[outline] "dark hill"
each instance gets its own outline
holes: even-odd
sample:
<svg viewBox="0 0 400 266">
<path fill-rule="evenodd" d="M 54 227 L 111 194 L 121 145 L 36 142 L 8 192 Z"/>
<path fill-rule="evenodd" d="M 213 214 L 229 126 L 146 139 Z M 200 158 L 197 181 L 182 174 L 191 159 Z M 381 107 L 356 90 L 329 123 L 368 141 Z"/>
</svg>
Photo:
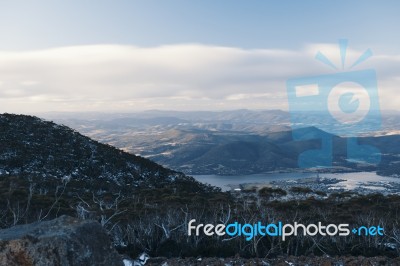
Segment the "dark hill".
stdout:
<svg viewBox="0 0 400 266">
<path fill-rule="evenodd" d="M 110 186 L 128 191 L 134 188 L 146 188 L 170 186 L 185 183 L 185 187 L 190 186 L 192 190 L 201 191 L 207 188 L 190 177 L 178 172 L 163 167 L 145 158 L 127 153 L 111 146 L 97 142 L 65 126 L 60 125 L 31 116 L 8 114 L 2 114 L 0 118 L 0 176 L 25 176 L 29 178 L 38 178 L 44 182 L 55 178 L 73 181 L 92 188 Z"/>
</svg>

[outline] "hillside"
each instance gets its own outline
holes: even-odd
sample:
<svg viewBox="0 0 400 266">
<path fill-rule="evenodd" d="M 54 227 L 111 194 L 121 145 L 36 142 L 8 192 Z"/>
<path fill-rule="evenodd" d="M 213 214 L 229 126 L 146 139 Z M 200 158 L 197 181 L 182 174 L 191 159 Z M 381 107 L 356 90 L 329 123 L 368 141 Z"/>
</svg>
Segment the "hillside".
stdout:
<svg viewBox="0 0 400 266">
<path fill-rule="evenodd" d="M 7 114 L 1 114 L 0 119 L 0 228 L 6 228 L 17 225 L 52 219 L 64 215 L 70 215 L 84 220 L 89 219 L 97 220 L 101 225 L 112 236 L 113 244 L 119 248 L 136 243 L 130 252 L 152 248 L 155 243 L 162 242 L 163 236 L 154 221 L 159 221 L 165 229 L 172 225 L 171 218 L 180 219 L 181 215 L 172 214 L 177 204 L 188 206 L 198 205 L 202 208 L 207 200 L 224 200 L 230 196 L 221 193 L 218 188 L 203 184 L 188 176 L 161 166 L 147 159 L 123 151 L 108 145 L 97 142 L 65 126 L 31 116 Z M 148 238 L 155 242 L 143 243 L 139 242 Z"/>
<path fill-rule="evenodd" d="M 141 187 L 145 188 L 158 187 L 183 181 L 194 183 L 193 187 L 201 190 L 203 188 L 192 178 L 188 177 L 183 174 L 163 167 L 147 159 L 123 151 L 108 145 L 97 142 L 65 126 L 42 120 L 36 117 L 10 114 L 2 114 L 0 118 L 0 174 L 6 176 L 24 176 L 40 178 L 44 180 L 55 178 L 78 181 L 95 185 L 106 183 L 112 186 L 117 186 L 125 189 Z"/>
<path fill-rule="evenodd" d="M 102 219 L 105 226 L 111 223 L 110 217 L 116 219 L 120 213 L 118 207 L 123 200 L 129 204 L 131 198 L 141 193 L 149 197 L 157 194 L 161 200 L 160 190 L 168 197 L 178 197 L 182 195 L 189 198 L 195 195 L 207 195 L 219 189 L 198 182 L 192 178 L 181 173 L 163 167 L 147 159 L 120 150 L 109 145 L 99 143 L 65 126 L 60 125 L 31 116 L 7 114 L 2 114 L 0 118 L 0 211 L 1 215 L 0 228 L 4 228 L 12 225 L 57 217 L 62 214 L 77 215 L 82 218 Z"/>
</svg>

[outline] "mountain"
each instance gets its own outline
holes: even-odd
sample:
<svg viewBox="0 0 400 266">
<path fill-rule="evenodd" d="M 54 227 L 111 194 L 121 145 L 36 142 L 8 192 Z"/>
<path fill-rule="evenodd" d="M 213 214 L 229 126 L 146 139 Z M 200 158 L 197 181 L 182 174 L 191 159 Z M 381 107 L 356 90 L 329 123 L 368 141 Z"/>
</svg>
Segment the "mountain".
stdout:
<svg viewBox="0 0 400 266">
<path fill-rule="evenodd" d="M 314 127 L 309 127 L 295 130 L 295 134 L 300 137 L 311 140 L 299 141 L 294 141 L 292 137 L 293 131 L 271 132 L 261 135 L 238 133 L 217 132 L 181 131 L 175 131 L 175 134 L 179 136 L 169 140 L 165 145 L 160 146 L 150 152 L 149 158 L 162 164 L 184 172 L 190 174 L 208 174 L 231 175 L 240 175 L 262 173 L 272 171 L 296 171 L 298 167 L 298 157 L 300 153 L 310 149 L 318 149 L 320 145 L 318 138 L 321 134 L 325 134 L 335 139 L 336 142 L 340 142 L 340 138 L 329 134 Z M 345 155 L 342 148 L 335 156 L 335 167 L 337 162 L 341 162 L 340 166 L 349 167 L 343 159 Z M 347 168 L 350 172 L 353 169 Z M 343 147 L 343 143 L 339 147 Z M 169 145 L 167 143 L 174 143 Z"/>
<path fill-rule="evenodd" d="M 258 111 L 244 110 L 239 110 L 215 112 L 192 112 L 158 111 L 154 110 L 128 114 L 80 114 L 78 120 L 70 114 L 46 114 L 60 123 L 64 123 L 90 137 L 132 153 L 146 157 L 166 167 L 181 171 L 187 174 L 217 174 L 222 175 L 255 174 L 270 171 L 298 171 L 298 154 L 311 149 L 318 149 L 321 145 L 318 139 L 322 134 L 333 139 L 333 171 L 377 171 L 382 174 L 394 176 L 399 175 L 400 164 L 397 163 L 400 150 L 396 128 L 400 128 L 400 114 L 395 112 L 384 113 L 382 117 L 382 130 L 374 131 L 365 126 L 356 130 L 353 124 L 340 125 L 343 131 L 350 130 L 350 132 L 359 131 L 359 141 L 376 146 L 382 151 L 382 161 L 380 165 L 374 166 L 347 160 L 346 138 L 334 135 L 327 132 L 338 132 L 338 124 L 328 124 L 326 116 L 315 112 L 289 113 L 277 110 L 262 110 Z M 294 132 L 290 129 L 290 121 L 291 117 L 295 121 L 302 121 Z M 293 141 L 293 133 L 297 138 L 304 141 Z M 328 131 L 324 132 L 321 128 Z"/>
<path fill-rule="evenodd" d="M 97 142 L 65 126 L 60 125 L 31 116 L 7 114 L 2 114 L 0 118 L 0 176 L 20 176 L 38 179 L 42 182 L 58 179 L 77 182 L 91 190 L 114 187 L 119 190 L 129 191 L 135 188 L 142 188 L 161 187 L 169 185 L 174 186 L 183 183 L 190 183 L 193 189 L 201 191 L 205 188 L 192 178 L 180 173 L 163 167 L 145 158 L 128 153 L 108 145 Z"/>
<path fill-rule="evenodd" d="M 90 219 L 98 221 L 112 238 L 113 245 L 120 248 L 130 245 L 129 254 L 149 249 L 156 251 L 159 243 L 168 245 L 168 239 L 177 221 L 182 224 L 182 215 L 190 207 L 193 212 L 207 209 L 210 202 L 225 202 L 231 197 L 219 189 L 199 182 L 193 178 L 176 171 L 168 169 L 148 159 L 128 153 L 108 145 L 97 142 L 65 126 L 31 116 L 7 114 L 1 114 L 0 122 L 0 229 L 28 223 L 44 221 L 66 215 L 85 220 Z"/>
</svg>

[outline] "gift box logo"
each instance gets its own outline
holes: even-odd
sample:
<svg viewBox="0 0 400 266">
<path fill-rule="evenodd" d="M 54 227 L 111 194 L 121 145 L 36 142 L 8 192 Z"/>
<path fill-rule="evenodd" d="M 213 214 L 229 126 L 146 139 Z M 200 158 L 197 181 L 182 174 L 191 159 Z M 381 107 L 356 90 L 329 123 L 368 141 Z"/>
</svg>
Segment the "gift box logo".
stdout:
<svg viewBox="0 0 400 266">
<path fill-rule="evenodd" d="M 381 122 L 376 73 L 372 68 L 358 71 L 342 71 L 331 74 L 296 78 L 287 80 L 287 90 L 293 139 L 299 141 L 318 140 L 319 146 L 305 151 L 299 155 L 298 164 L 300 168 L 331 167 L 333 159 L 333 143 L 332 134 L 347 137 L 347 160 L 369 164 L 378 164 L 381 158 L 380 151 L 375 147 L 358 143 L 358 137 L 360 132 L 380 130 Z M 318 115 L 323 122 L 316 125 L 322 131 L 316 130 L 311 133 L 302 130 L 309 123 L 307 114 Z M 339 44 L 342 64 L 342 69 L 344 69 L 347 45 L 347 40 L 340 40 Z M 339 70 L 329 59 L 320 52 L 317 52 L 316 59 L 333 68 Z M 351 69 L 369 58 L 373 54 L 368 48 L 350 68 Z"/>
</svg>

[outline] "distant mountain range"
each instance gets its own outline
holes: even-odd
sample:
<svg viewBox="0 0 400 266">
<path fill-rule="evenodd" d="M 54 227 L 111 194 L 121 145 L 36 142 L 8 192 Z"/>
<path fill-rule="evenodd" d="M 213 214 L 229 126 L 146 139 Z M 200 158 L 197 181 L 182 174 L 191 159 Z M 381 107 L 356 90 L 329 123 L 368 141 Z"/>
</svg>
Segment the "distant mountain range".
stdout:
<svg viewBox="0 0 400 266">
<path fill-rule="evenodd" d="M 303 121 L 296 134 L 307 136 L 310 140 L 301 142 L 293 141 L 290 123 L 291 114 L 278 110 L 256 111 L 244 110 L 209 112 L 150 111 L 130 114 L 98 114 L 94 113 L 72 114 L 44 114 L 43 116 L 67 125 L 97 140 L 120 148 L 126 151 L 146 157 L 167 167 L 189 174 L 209 174 L 230 175 L 262 173 L 272 171 L 298 171 L 298 157 L 301 152 L 319 147 L 318 137 L 321 133 L 330 135 L 334 141 L 333 168 L 329 170 L 334 172 L 375 170 L 382 174 L 395 176 L 399 175 L 400 138 L 397 134 L 400 127 L 400 115 L 396 112 L 385 113 L 382 119 L 382 129 L 378 131 L 371 131 L 367 128 L 360 129 L 360 143 L 372 144 L 381 150 L 383 155 L 381 163 L 377 166 L 347 160 L 346 138 L 321 131 L 318 127 L 329 128 L 337 125 L 326 125 L 324 117 L 316 113 L 299 113 L 291 115 L 297 116 L 295 120 Z M 313 136 L 317 136 L 315 140 L 311 140 Z"/>
</svg>

